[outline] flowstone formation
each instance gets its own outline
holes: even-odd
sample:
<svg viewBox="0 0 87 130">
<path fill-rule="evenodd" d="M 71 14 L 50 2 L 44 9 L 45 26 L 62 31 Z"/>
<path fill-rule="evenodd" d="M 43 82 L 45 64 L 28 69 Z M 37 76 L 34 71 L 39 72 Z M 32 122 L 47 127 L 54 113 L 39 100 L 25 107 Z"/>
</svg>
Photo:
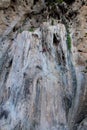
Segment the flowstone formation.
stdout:
<svg viewBox="0 0 87 130">
<path fill-rule="evenodd" d="M 86 16 L 87 4 L 85 0 L 81 1 L 73 0 L 69 3 L 67 1 L 60 3 L 53 4 L 53 6 L 48 4 L 47 1 L 42 0 L 36 1 L 28 1 L 11 0 L 8 8 L 6 7 L 0 10 L 1 19 L 0 22 L 0 130 L 87 130 L 87 54 L 86 50 L 87 44 L 87 38 L 86 34 L 87 30 L 86 23 L 87 25 Z"/>
<path fill-rule="evenodd" d="M 18 34 L 17 38 L 13 41 L 13 44 L 9 43 L 11 47 L 8 46 L 8 56 L 9 62 L 5 63 L 6 68 L 5 75 L 2 71 L 1 82 L 1 87 L 2 93 L 0 98 L 1 100 L 1 116 L 0 114 L 1 120 L 0 125 L 2 130 L 5 129 L 9 130 L 14 128 L 19 127 L 15 129 L 31 130 L 38 129 L 36 130 L 59 129 L 68 129 L 66 118 L 66 105 L 64 108 L 64 101 L 66 97 L 71 103 L 70 99 L 69 99 L 73 92 L 73 89 L 69 90 L 69 84 L 66 91 L 66 85 L 64 82 L 65 85 L 63 85 L 64 79 L 61 79 L 69 75 L 69 66 L 67 62 L 68 58 L 68 52 L 66 42 L 66 31 L 64 25 L 60 24 L 55 26 L 51 26 L 47 23 L 44 23 L 43 25 L 34 32 L 31 32 L 25 31 L 19 34 Z M 63 71 L 65 71 L 65 75 L 63 77 Z M 67 80 L 69 79 L 65 79 L 65 82 Z M 68 113 L 68 108 L 67 111 Z"/>
</svg>

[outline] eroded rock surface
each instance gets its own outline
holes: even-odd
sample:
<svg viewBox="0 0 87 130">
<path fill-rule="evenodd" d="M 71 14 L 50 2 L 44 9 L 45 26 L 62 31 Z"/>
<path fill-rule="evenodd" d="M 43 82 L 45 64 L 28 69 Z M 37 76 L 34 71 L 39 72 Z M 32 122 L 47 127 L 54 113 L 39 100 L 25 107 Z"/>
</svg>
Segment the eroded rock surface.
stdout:
<svg viewBox="0 0 87 130">
<path fill-rule="evenodd" d="M 87 22 L 86 18 L 87 2 L 84 0 L 79 2 L 76 0 L 71 3 L 70 2 L 70 6 L 63 2 L 62 4 L 54 5 L 55 10 L 50 6 L 46 8 L 45 2 L 44 0 L 34 1 L 16 1 L 12 0 L 8 8 L 0 11 L 0 17 L 1 15 L 0 24 L 0 130 L 87 130 L 87 67 L 87 35 L 86 37 L 87 30 L 86 26 Z M 67 40 L 67 33 L 70 33 L 71 42 Z M 72 43 L 71 44 L 71 48 L 68 48 L 68 44 Z M 67 26 L 69 23 L 69 27 Z M 55 13 L 54 15 L 53 10 Z"/>
<path fill-rule="evenodd" d="M 10 5 L 10 1 L 12 0 L 0 0 L 0 8 L 3 8 L 1 9 L 6 8 Z"/>
</svg>

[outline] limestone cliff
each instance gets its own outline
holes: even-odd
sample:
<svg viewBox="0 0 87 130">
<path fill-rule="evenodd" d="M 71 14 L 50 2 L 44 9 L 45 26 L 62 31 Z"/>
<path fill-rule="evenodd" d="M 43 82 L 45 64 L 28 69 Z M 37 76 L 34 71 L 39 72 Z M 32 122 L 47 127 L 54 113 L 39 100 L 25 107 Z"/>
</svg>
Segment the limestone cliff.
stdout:
<svg viewBox="0 0 87 130">
<path fill-rule="evenodd" d="M 4 1 L 0 0 L 0 57 L 0 130 L 87 130 L 87 4 L 86 0 L 70 0 L 72 1 L 64 0 L 53 0 L 55 1 L 49 0 L 6 0 Z"/>
</svg>

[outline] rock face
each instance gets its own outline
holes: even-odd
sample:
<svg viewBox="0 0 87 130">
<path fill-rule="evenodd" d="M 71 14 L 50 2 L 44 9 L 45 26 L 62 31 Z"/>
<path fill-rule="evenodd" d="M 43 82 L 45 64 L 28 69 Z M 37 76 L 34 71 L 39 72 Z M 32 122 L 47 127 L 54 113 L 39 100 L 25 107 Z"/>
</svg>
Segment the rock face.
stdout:
<svg viewBox="0 0 87 130">
<path fill-rule="evenodd" d="M 74 4 L 69 8 L 74 10 L 79 7 L 82 8 L 75 20 L 74 25 L 72 19 L 72 25 L 68 31 L 66 24 L 54 19 L 48 18 L 49 12 L 45 11 L 46 17 L 43 12 L 44 6 L 39 5 L 44 5 L 44 1 L 31 1 L 32 5 L 34 3 L 33 9 L 35 9 L 33 13 L 23 7 L 24 3 L 20 3 L 20 7 L 18 1 L 12 1 L 10 7 L 6 10 L 1 10 L 1 14 L 0 27 L 1 27 L 0 34 L 0 92 L 0 130 L 87 130 L 87 67 L 86 44 L 87 38 L 84 34 L 84 32 L 86 36 L 86 22 L 85 18 L 86 12 L 86 5 L 80 7 L 80 1 L 78 7 L 74 6 Z M 77 30 L 80 25 L 77 26 L 78 19 L 81 24 L 81 25 L 81 30 Z M 84 43 L 78 40 L 80 37 L 80 32 L 83 39 Z M 9 16 L 8 15 L 8 11 L 13 10 Z M 37 7 L 41 7 L 40 8 L 39 12 L 37 12 Z M 67 14 L 71 15 L 71 12 L 67 12 Z M 85 43 L 85 48 L 79 47 L 80 46 L 84 46 Z M 42 10 L 43 15 L 39 14 Z M 43 22 L 45 18 L 47 18 L 45 22 Z M 85 28 L 85 32 L 81 31 Z M 71 48 L 67 47 L 71 44 Z M 62 5 L 58 6 L 62 8 Z M 12 5 L 16 2 L 14 6 Z M 82 21 L 83 21 L 84 19 L 84 25 Z M 8 23 L 8 26 L 5 24 Z"/>
<path fill-rule="evenodd" d="M 10 4 L 10 0 L 0 0 L 0 8 L 7 8 Z"/>
<path fill-rule="evenodd" d="M 2 85 L 0 87 L 6 90 L 6 95 L 4 95 L 4 90 L 2 90 L 3 92 L 3 96 L 5 96 L 6 102 L 3 98 L 5 97 L 0 98 L 1 99 L 1 103 L 5 101 L 1 109 L 1 120 L 4 120 L 0 124 L 2 130 L 5 129 L 9 130 L 19 126 L 22 127 L 23 130 L 31 130 L 38 129 L 36 130 L 59 129 L 67 129 L 66 112 L 66 106 L 64 106 L 64 101 L 62 100 L 69 100 L 70 102 L 70 97 L 72 93 L 72 90 L 69 90 L 69 86 L 70 85 L 66 86 L 68 84 L 63 85 L 63 71 L 65 71 L 65 73 L 64 77 L 66 77 L 65 75 L 69 76 L 69 67 L 67 62 L 68 54 L 66 43 L 66 31 L 64 25 L 60 24 L 56 26 L 50 26 L 49 24 L 45 23 L 38 29 L 33 33 L 26 31 L 25 31 L 17 36 L 11 47 L 11 52 L 7 52 L 11 54 L 8 54 L 11 59 L 9 59 L 9 63 L 7 62 L 6 68 L 10 69 L 10 70 L 6 72 L 8 73 L 6 77 L 2 77 L 1 81 L 0 81 Z M 5 113 L 3 113 L 3 111 L 7 112 L 7 116 L 5 118 Z M 63 89 L 66 89 L 67 86 L 67 90 L 64 91 Z M 5 82 L 4 82 L 5 78 L 7 78 Z M 4 83 L 5 83 L 5 87 L 3 87 Z M 8 120 L 9 124 L 6 123 Z M 4 124 L 2 123 L 6 124 L 8 125 L 2 125 Z M 67 95 L 68 97 L 65 96 Z"/>
</svg>

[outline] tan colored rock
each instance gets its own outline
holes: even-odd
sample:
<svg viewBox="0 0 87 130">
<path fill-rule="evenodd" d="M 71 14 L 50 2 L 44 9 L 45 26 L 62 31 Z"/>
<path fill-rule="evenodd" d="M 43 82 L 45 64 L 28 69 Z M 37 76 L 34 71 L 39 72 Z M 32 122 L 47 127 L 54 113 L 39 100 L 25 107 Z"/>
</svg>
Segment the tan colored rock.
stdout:
<svg viewBox="0 0 87 130">
<path fill-rule="evenodd" d="M 0 0 L 0 8 L 3 8 L 1 9 L 6 8 L 10 5 L 10 1 L 12 0 Z"/>
<path fill-rule="evenodd" d="M 76 62 L 77 66 L 82 67 L 83 69 L 82 71 L 85 72 L 87 72 L 87 70 L 85 70 L 85 69 L 87 66 L 86 62 L 87 60 L 87 6 L 85 5 L 81 6 L 80 3 L 82 1 L 78 2 L 79 6 L 78 8 L 77 4 L 72 5 L 75 6 L 78 10 L 78 15 L 77 15 L 75 20 L 74 21 L 75 25 L 74 23 L 72 27 L 73 33 L 73 45 L 76 46 L 77 53 L 78 53 L 76 58 Z"/>
</svg>

